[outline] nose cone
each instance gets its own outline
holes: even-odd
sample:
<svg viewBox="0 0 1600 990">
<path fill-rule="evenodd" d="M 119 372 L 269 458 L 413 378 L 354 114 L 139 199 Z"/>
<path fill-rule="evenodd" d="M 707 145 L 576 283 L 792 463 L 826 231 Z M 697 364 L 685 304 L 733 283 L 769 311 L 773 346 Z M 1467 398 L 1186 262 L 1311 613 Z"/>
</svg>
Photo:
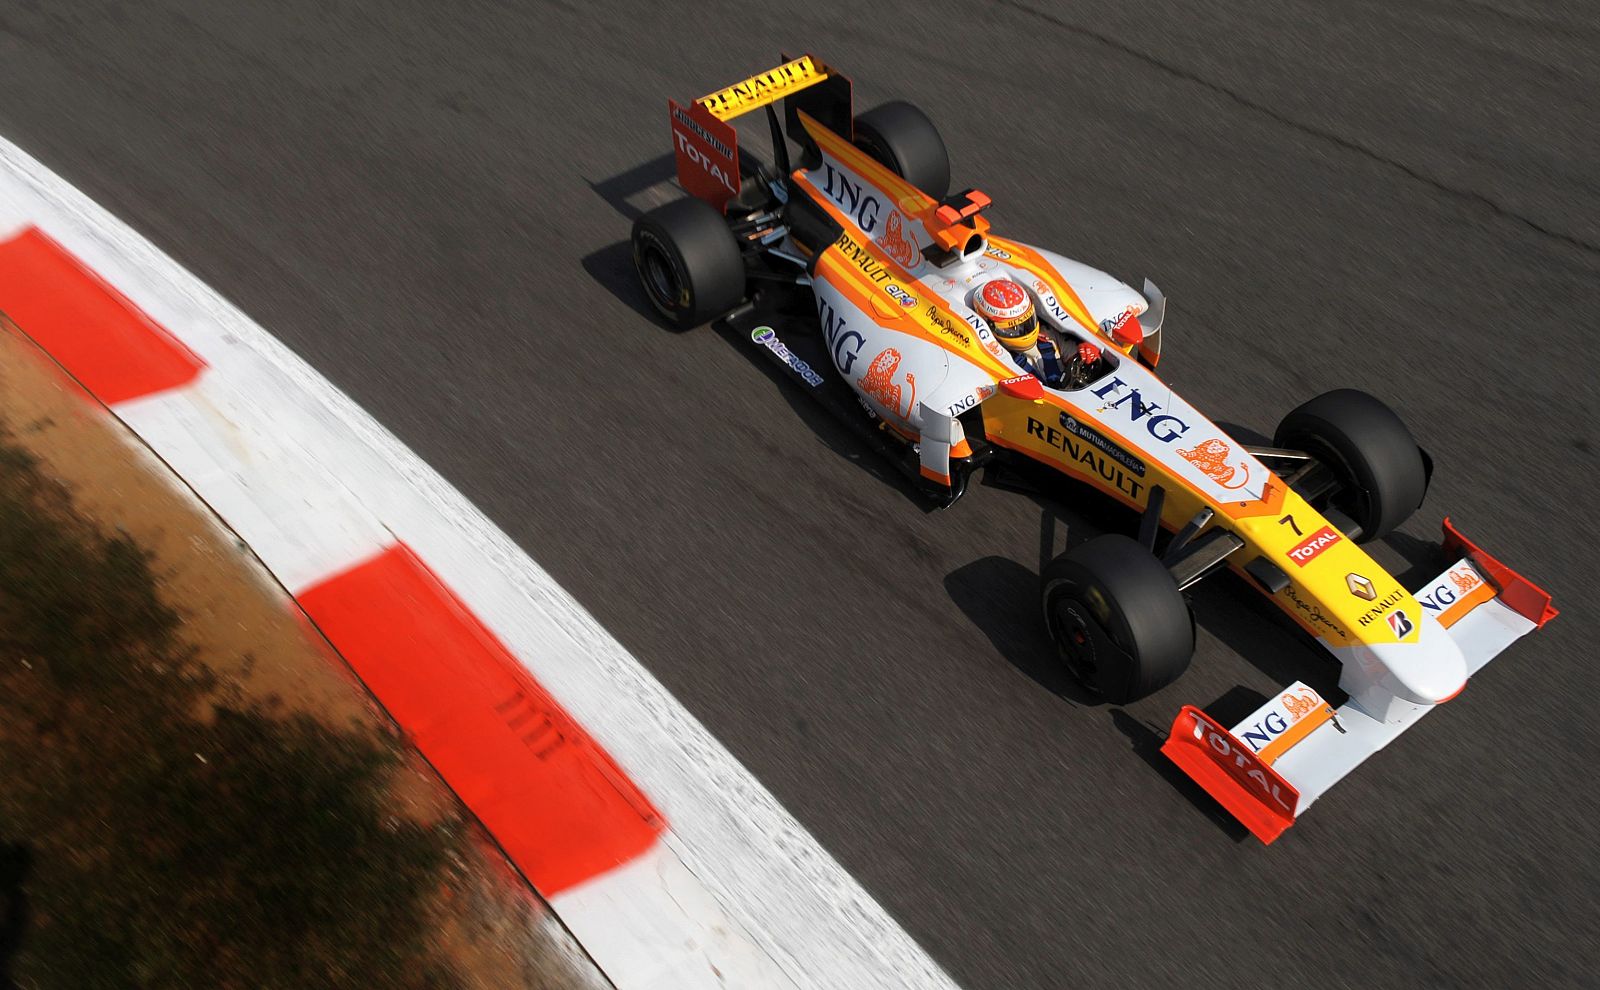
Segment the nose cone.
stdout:
<svg viewBox="0 0 1600 990">
<path fill-rule="evenodd" d="M 1466 660 L 1459 648 L 1444 629 L 1429 617 L 1424 617 L 1417 641 L 1412 643 L 1382 643 L 1369 645 L 1370 657 L 1383 671 L 1383 680 L 1399 699 L 1420 705 L 1435 705 L 1449 700 L 1461 691 L 1468 677 Z"/>
</svg>

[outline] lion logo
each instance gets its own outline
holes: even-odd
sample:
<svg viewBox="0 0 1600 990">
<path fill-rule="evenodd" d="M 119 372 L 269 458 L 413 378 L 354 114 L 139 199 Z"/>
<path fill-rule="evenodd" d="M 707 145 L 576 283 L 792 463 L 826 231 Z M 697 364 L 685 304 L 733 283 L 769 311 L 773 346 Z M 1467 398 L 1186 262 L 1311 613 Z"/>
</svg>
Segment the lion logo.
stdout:
<svg viewBox="0 0 1600 990">
<path fill-rule="evenodd" d="M 1297 722 L 1302 718 L 1313 711 L 1317 706 L 1317 700 L 1311 696 L 1292 694 L 1286 694 L 1281 697 L 1283 705 L 1291 720 Z"/>
<path fill-rule="evenodd" d="M 913 239 L 907 236 L 900 213 L 891 210 L 884 232 L 877 242 L 894 261 L 907 268 L 914 267 L 918 262 L 920 253 Z"/>
<path fill-rule="evenodd" d="M 896 416 L 907 417 L 915 404 L 915 376 L 909 372 L 904 376 L 909 395 L 904 414 L 901 411 L 902 387 L 894 381 L 901 359 L 900 352 L 892 347 L 879 352 L 871 361 L 867 370 L 857 383 L 862 392 L 884 406 L 895 411 Z"/>
<path fill-rule="evenodd" d="M 1223 488 L 1233 490 L 1241 488 L 1247 483 L 1249 475 L 1248 465 L 1236 467 L 1226 462 L 1231 453 L 1231 447 L 1221 439 L 1213 438 L 1197 445 L 1190 450 L 1178 449 L 1178 453 Z M 1237 475 L 1238 483 L 1230 484 Z"/>
<path fill-rule="evenodd" d="M 1481 583 L 1472 572 L 1451 571 L 1449 575 L 1450 579 L 1459 593 L 1466 593 L 1472 591 Z"/>
</svg>

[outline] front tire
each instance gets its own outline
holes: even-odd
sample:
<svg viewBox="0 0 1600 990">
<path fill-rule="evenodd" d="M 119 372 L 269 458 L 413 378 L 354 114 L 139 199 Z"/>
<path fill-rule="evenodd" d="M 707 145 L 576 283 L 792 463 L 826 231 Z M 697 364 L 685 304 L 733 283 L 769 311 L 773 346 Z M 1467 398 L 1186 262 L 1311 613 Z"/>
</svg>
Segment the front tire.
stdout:
<svg viewBox="0 0 1600 990">
<path fill-rule="evenodd" d="M 1175 681 L 1187 668 L 1194 652 L 1194 624 L 1189 608 L 1170 572 L 1139 543 L 1123 535 L 1109 534 L 1092 539 L 1055 557 L 1044 569 L 1040 579 L 1045 621 L 1062 662 L 1085 689 L 1115 704 L 1135 701 Z"/>
<path fill-rule="evenodd" d="M 935 200 L 941 200 L 947 195 L 950 181 L 949 159 L 946 146 L 936 127 L 920 109 L 904 101 L 893 101 L 864 112 L 855 118 L 855 143 L 870 156 Z"/>
<path fill-rule="evenodd" d="M 1422 504 L 1429 477 L 1422 452 L 1402 420 L 1386 405 L 1368 393 L 1344 388 L 1319 395 L 1291 411 L 1280 424 L 1274 436 L 1274 447 L 1306 451 L 1331 468 L 1342 487 L 1332 500 L 1333 506 L 1348 515 L 1361 529 L 1360 544 L 1381 538 L 1399 526 Z"/>
<path fill-rule="evenodd" d="M 632 248 L 635 267 L 649 301 L 668 323 L 679 329 L 690 329 L 720 317 L 734 308 L 746 295 L 746 272 L 740 249 L 722 214 L 702 200 L 689 198 L 669 203 L 651 210 L 636 220 L 632 229 Z"/>
</svg>

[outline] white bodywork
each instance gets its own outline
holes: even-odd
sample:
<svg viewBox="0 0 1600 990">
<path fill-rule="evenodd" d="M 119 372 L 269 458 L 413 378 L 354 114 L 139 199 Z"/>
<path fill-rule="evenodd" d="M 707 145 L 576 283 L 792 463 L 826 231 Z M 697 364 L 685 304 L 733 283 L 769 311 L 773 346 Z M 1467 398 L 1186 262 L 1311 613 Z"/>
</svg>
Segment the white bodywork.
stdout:
<svg viewBox="0 0 1600 990">
<path fill-rule="evenodd" d="M 1281 750 L 1269 765 L 1299 792 L 1293 813 L 1298 816 L 1336 782 L 1439 705 L 1405 702 L 1386 689 L 1384 673 L 1368 679 L 1366 665 L 1346 659 L 1340 685 L 1351 699 L 1313 729 Z M 1443 649 L 1462 658 L 1461 682 L 1479 670 L 1514 641 L 1537 628 L 1535 623 L 1504 604 L 1499 597 L 1468 596 L 1461 590 L 1493 589 L 1469 558 L 1462 558 L 1424 587 L 1423 642 L 1437 636 L 1447 641 Z M 1314 699 L 1319 706 L 1327 704 L 1309 686 L 1297 682 L 1230 731 L 1259 757 L 1305 718 L 1317 718 L 1321 710 L 1296 703 L 1299 699 Z M 1451 596 L 1450 602 L 1434 602 L 1430 596 L 1442 593 Z M 1452 622 L 1448 629 L 1440 620 Z"/>
<path fill-rule="evenodd" d="M 918 335 L 908 323 L 904 333 L 894 327 L 931 294 L 942 300 L 968 324 L 952 332 L 975 334 L 985 349 L 1015 375 L 1025 374 L 969 305 L 974 291 L 989 279 L 1006 276 L 1022 285 L 1034 299 L 1042 323 L 1067 339 L 1093 340 L 1111 350 L 1114 342 L 1074 320 L 1046 279 L 1016 263 L 1005 249 L 992 246 L 939 268 L 924 258 L 921 250 L 933 242 L 922 225 L 901 212 L 884 192 L 840 162 L 825 155 L 821 165 L 800 179 L 830 199 L 849 220 L 852 236 L 894 256 L 893 245 L 903 241 L 915 246 L 899 254 L 912 279 L 902 286 L 896 278 L 890 297 L 873 299 L 874 312 L 867 313 L 822 278 L 812 284 L 831 360 L 873 412 L 916 440 L 927 430 L 929 416 L 948 420 L 992 394 L 998 375 Z M 1217 502 L 1262 499 L 1269 471 L 1256 459 L 1229 441 L 1228 470 L 1207 472 L 1182 453 L 1207 442 L 1226 440 L 1225 434 L 1139 362 L 1120 356 L 1115 373 L 1076 391 L 1052 390 L 1079 413 L 1085 423 L 1105 424 L 1120 433 L 1124 446 L 1142 458 L 1159 463 Z M 1075 293 L 1096 325 L 1127 315 L 1142 316 L 1151 307 L 1148 297 L 1110 275 L 1042 249 L 1032 248 Z M 963 439 L 960 424 L 939 422 L 933 432 Z M 889 298 L 915 300 L 897 307 Z"/>
<path fill-rule="evenodd" d="M 1052 390 L 1047 410 L 1060 424 L 1027 423 L 1060 450 L 1094 435 L 1135 471 L 1096 469 L 1134 505 L 1142 504 L 1144 469 L 1153 462 L 1211 508 L 1282 505 L 1323 527 L 1328 547 L 1344 539 L 1261 463 L 1138 362 L 1112 334 L 1126 319 L 1145 317 L 1156 335 L 1164 317 L 1165 301 L 1148 281 L 1142 293 L 1102 272 L 1050 252 L 1000 239 L 976 240 L 976 225 L 959 258 L 940 248 L 922 217 L 931 216 L 926 197 L 909 192 L 897 203 L 890 178 L 877 183 L 840 159 L 852 152 L 844 146 L 796 179 L 809 186 L 845 231 L 836 247 L 843 263 L 811 281 L 830 360 L 873 413 L 918 446 L 925 476 L 948 479 L 951 452 L 964 438 L 959 417 L 1024 372 L 971 307 L 974 292 L 989 279 L 1009 277 L 1032 295 L 1040 320 L 1070 348 L 1075 340 L 1094 341 L 1115 364 L 1113 371 L 1077 390 Z M 1288 606 L 1276 590 L 1270 593 L 1315 635 L 1343 665 L 1339 686 L 1351 699 L 1336 712 L 1308 687 L 1297 683 L 1230 733 L 1197 709 L 1184 708 L 1172 735 L 1192 734 L 1187 752 L 1170 737 L 1165 750 L 1267 841 L 1346 773 L 1460 690 L 1473 671 L 1538 624 L 1511 608 L 1466 556 L 1413 599 L 1396 581 L 1393 591 L 1377 588 L 1361 574 L 1390 575 L 1351 544 L 1330 557 L 1358 568 L 1347 576 L 1367 583 L 1361 606 L 1339 597 L 1337 622 L 1297 596 L 1310 593 L 1303 566 L 1322 553 L 1322 545 L 1291 559 L 1285 531 L 1265 534 L 1256 529 L 1253 546 L 1290 579 Z M 1450 587 L 1474 591 L 1452 604 Z"/>
</svg>

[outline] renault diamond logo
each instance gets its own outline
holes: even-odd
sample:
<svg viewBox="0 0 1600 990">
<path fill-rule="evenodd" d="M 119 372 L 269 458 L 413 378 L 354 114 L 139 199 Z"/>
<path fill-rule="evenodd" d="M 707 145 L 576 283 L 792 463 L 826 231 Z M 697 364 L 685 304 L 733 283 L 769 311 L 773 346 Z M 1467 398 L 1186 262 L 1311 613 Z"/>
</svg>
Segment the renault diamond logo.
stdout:
<svg viewBox="0 0 1600 990">
<path fill-rule="evenodd" d="M 1350 592 L 1355 596 L 1368 601 L 1375 600 L 1377 596 L 1375 588 L 1371 581 L 1365 577 L 1355 573 L 1348 573 L 1347 578 L 1347 585 Z"/>
</svg>

